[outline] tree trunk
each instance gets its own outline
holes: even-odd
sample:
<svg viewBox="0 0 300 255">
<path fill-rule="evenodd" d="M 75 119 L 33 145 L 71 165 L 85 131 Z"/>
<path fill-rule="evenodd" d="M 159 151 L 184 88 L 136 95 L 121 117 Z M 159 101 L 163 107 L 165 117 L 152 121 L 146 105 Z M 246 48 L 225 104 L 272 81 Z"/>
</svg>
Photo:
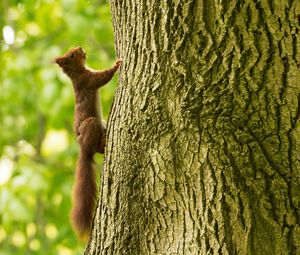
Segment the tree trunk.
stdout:
<svg viewBox="0 0 300 255">
<path fill-rule="evenodd" d="M 136 0 L 111 0 L 111 4 L 118 57 L 125 59 L 120 74 L 120 80 L 108 125 L 108 137 L 99 203 L 97 208 L 92 236 L 85 254 L 141 255 L 152 254 L 300 254 L 300 71 L 300 0 L 227 0 L 178 0 L 174 1 Z"/>
</svg>

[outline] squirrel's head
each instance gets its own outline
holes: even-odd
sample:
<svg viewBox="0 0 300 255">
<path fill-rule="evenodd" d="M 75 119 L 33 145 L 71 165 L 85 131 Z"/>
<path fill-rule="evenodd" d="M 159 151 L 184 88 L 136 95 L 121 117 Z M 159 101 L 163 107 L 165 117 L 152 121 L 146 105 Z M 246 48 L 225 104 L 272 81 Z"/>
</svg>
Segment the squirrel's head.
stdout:
<svg viewBox="0 0 300 255">
<path fill-rule="evenodd" d="M 82 48 L 80 47 L 75 47 L 77 48 L 73 48 L 66 52 L 63 56 L 55 58 L 54 62 L 58 64 L 65 72 L 70 71 L 75 71 L 83 67 L 84 67 L 86 59 L 86 54 Z"/>
</svg>

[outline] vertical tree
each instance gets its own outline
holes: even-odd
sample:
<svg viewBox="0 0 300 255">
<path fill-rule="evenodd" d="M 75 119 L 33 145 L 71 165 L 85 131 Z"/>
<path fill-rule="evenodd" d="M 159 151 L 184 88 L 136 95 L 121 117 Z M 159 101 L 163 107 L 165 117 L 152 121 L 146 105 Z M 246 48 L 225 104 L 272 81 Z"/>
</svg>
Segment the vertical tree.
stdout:
<svg viewBox="0 0 300 255">
<path fill-rule="evenodd" d="M 152 0 L 111 0 L 111 5 L 118 56 L 124 59 L 119 84 L 108 125 L 108 141 L 99 202 L 95 218 L 92 236 L 85 254 L 288 254 L 300 254 L 300 83 L 300 33 L 300 2 L 296 0 L 247 0 L 243 1 L 199 0 L 156 1 Z"/>
</svg>

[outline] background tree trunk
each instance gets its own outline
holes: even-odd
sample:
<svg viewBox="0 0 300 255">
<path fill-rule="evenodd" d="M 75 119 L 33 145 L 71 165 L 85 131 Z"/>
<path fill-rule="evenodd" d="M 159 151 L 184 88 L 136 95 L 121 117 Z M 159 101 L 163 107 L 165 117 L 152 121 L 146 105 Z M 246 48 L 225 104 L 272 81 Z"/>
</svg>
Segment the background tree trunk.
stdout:
<svg viewBox="0 0 300 255">
<path fill-rule="evenodd" d="M 108 126 L 108 142 L 99 203 L 96 214 L 92 236 L 85 254 L 247 254 L 300 254 L 300 83 L 300 42 L 299 38 L 300 18 L 300 2 L 296 0 L 245 0 L 241 1 L 199 0 L 156 1 L 152 0 L 111 0 L 111 4 L 118 56 L 124 59 L 120 79 Z"/>
</svg>

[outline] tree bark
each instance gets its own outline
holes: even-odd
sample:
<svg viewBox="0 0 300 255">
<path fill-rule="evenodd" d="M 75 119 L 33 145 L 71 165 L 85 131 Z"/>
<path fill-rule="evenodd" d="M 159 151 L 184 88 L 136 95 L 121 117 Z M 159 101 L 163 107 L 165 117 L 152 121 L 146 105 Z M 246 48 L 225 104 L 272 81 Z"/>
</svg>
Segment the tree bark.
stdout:
<svg viewBox="0 0 300 255">
<path fill-rule="evenodd" d="M 165 1 L 145 0 L 111 0 L 111 5 L 117 53 L 124 61 L 120 74 L 120 80 L 108 125 L 108 139 L 99 202 L 96 213 L 92 235 L 85 254 L 193 254 L 300 254 L 300 71 L 300 2 L 296 0 L 234 0 L 230 1 L 214 0 L 169 0 Z"/>
</svg>

